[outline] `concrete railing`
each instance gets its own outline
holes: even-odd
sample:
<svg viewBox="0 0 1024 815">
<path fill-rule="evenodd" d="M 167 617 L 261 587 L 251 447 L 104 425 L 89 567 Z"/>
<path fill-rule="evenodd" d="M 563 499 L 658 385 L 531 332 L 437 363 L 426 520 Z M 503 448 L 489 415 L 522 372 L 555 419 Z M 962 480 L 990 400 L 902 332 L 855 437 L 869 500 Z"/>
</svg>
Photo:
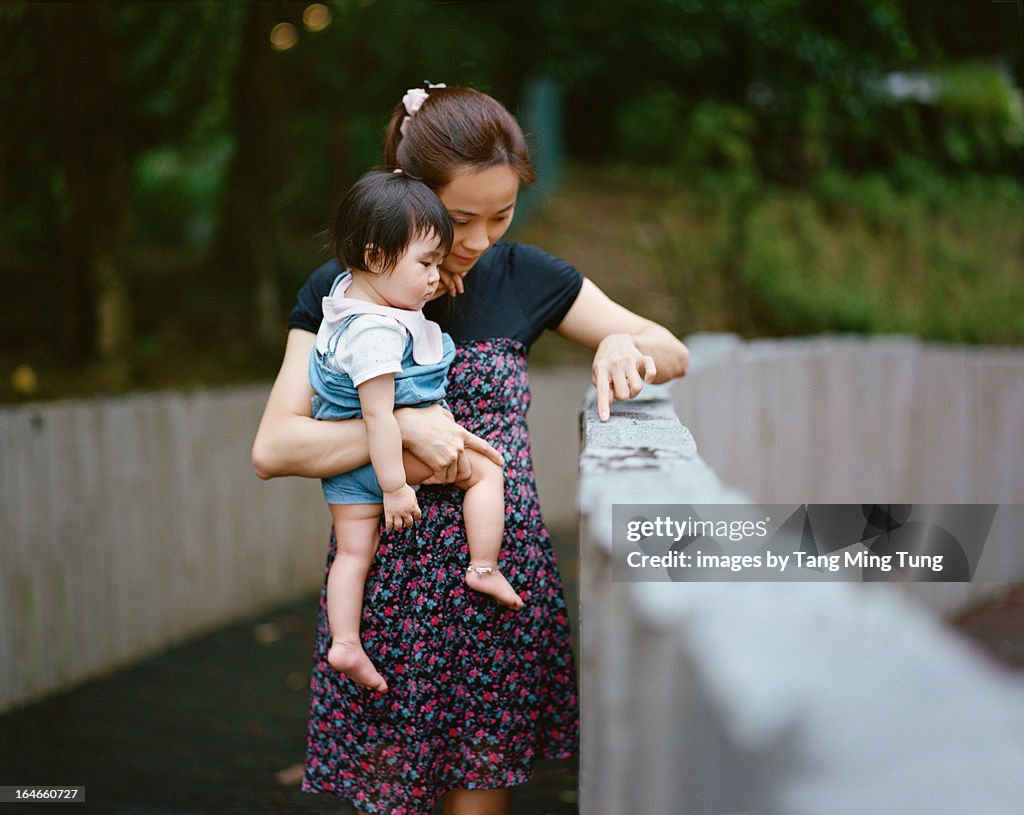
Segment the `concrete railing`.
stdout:
<svg viewBox="0 0 1024 815">
<path fill-rule="evenodd" d="M 1024 350 L 928 344 L 908 337 L 831 337 L 743 342 L 733 335 L 698 335 L 688 339 L 694 357 L 690 373 L 671 392 L 676 413 L 698 437 L 702 456 L 723 480 L 763 503 L 814 503 L 880 501 L 895 503 L 1024 503 Z"/>
<path fill-rule="evenodd" d="M 613 582 L 612 511 L 613 504 L 721 504 L 749 502 L 748 493 L 728 486 L 702 457 L 671 407 L 669 388 L 650 388 L 646 400 L 615 404 L 610 422 L 599 423 L 591 400 L 583 410 L 579 485 L 582 715 L 581 815 L 747 813 L 861 815 L 865 812 L 936 813 L 1012 813 L 1024 811 L 1024 685 L 993 668 L 944 625 L 934 609 L 950 602 L 924 603 L 890 584 Z M 830 402 L 793 360 L 798 349 L 784 344 L 742 344 L 732 338 L 709 337 L 694 341 L 694 370 L 670 395 L 677 406 L 702 405 L 701 421 L 720 422 L 717 456 L 742 472 L 745 448 L 772 441 L 771 433 L 789 433 L 790 446 L 775 442 L 773 449 L 796 453 L 803 444 L 819 457 L 830 456 L 828 421 L 806 405 L 813 398 L 832 411 L 836 436 L 858 435 L 856 388 L 840 376 L 823 349 L 800 341 L 824 377 L 836 376 L 850 402 L 839 412 L 840 393 Z M 1024 380 L 1006 381 L 1011 354 L 938 351 L 969 372 L 975 362 L 998 369 L 963 374 L 992 384 L 997 397 L 959 392 L 960 381 L 948 386 L 962 406 L 943 404 L 969 430 L 965 415 L 1009 416 L 1020 407 L 1004 403 Z M 777 473 L 788 489 L 757 496 L 760 503 L 860 501 L 848 492 L 833 496 L 818 464 L 811 469 L 813 490 L 802 496 L 783 470 L 801 467 L 800 460 L 771 461 L 762 450 L 747 450 L 766 477 L 743 485 L 750 491 Z M 887 419 L 867 448 L 835 465 L 858 469 L 864 456 L 882 455 L 882 469 L 913 473 L 891 447 L 909 427 L 902 416 L 879 409 L 867 420 Z M 930 349 L 900 342 L 919 359 L 899 363 L 898 375 L 875 368 L 874 377 L 907 390 L 903 406 L 923 397 L 912 386 L 925 387 L 917 365 Z M 1020 486 L 1019 465 L 1001 459 L 988 462 L 1014 486 L 991 496 L 978 491 L 958 500 L 1003 502 Z M 1001 438 L 1011 455 L 1018 441 L 999 427 L 974 425 L 982 438 Z M 860 365 L 873 350 L 868 341 L 839 340 Z M 978 437 L 937 440 L 943 448 L 977 451 Z M 946 492 L 933 498 L 916 487 L 899 495 L 935 502 L 957 500 Z M 865 500 L 888 500 L 889 480 Z M 762 388 L 734 379 L 764 375 Z M 772 400 L 778 400 L 772 418 L 757 415 Z M 940 455 L 919 439 L 921 455 Z M 801 421 L 822 435 L 801 432 Z"/>
<path fill-rule="evenodd" d="M 722 480 L 762 503 L 771 503 L 1024 504 L 1024 350 L 928 344 L 909 337 L 834 336 L 745 342 L 729 334 L 705 334 L 688 338 L 694 362 L 687 377 L 670 390 L 675 413 L 699 436 L 701 456 Z M 905 586 L 937 610 L 950 613 L 1000 590 L 998 586 L 975 582 Z M 1024 579 L 1024 565 L 1017 559 L 1001 568 L 1007 579 Z"/>
<path fill-rule="evenodd" d="M 297 478 L 262 483 L 253 473 L 249 451 L 268 388 L 261 386 L 191 393 L 159 393 L 102 399 L 64 401 L 0 409 L 0 711 L 127 663 L 214 626 L 283 601 L 317 585 L 322 574 L 326 537 L 330 520 L 315 482 Z"/>
</svg>

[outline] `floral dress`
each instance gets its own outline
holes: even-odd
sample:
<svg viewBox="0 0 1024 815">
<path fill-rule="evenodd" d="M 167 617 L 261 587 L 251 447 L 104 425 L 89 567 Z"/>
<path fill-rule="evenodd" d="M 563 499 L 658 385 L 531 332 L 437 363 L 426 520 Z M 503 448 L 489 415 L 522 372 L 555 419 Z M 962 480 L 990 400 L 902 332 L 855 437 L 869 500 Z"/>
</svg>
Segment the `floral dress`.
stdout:
<svg viewBox="0 0 1024 815">
<path fill-rule="evenodd" d="M 492 444 L 505 456 L 505 532 L 499 567 L 525 602 L 521 611 L 508 609 L 464 586 L 469 557 L 462 515 L 462 491 L 448 486 L 422 486 L 417 494 L 423 518 L 409 529 L 383 535 L 367 580 L 361 631 L 363 647 L 390 686 L 385 694 L 365 690 L 331 668 L 326 659 L 331 637 L 326 614 L 326 587 L 322 590 L 315 648 L 304 791 L 336 794 L 363 812 L 393 815 L 429 815 L 438 797 L 455 788 L 489 789 L 513 786 L 530 779 L 534 760 L 573 756 L 578 746 L 578 703 L 567 611 L 558 569 L 540 513 L 526 421 L 530 398 L 527 376 L 527 343 L 504 337 L 459 344 L 449 373 L 448 402 L 456 421 Z M 325 578 L 337 548 L 332 534 Z"/>
</svg>

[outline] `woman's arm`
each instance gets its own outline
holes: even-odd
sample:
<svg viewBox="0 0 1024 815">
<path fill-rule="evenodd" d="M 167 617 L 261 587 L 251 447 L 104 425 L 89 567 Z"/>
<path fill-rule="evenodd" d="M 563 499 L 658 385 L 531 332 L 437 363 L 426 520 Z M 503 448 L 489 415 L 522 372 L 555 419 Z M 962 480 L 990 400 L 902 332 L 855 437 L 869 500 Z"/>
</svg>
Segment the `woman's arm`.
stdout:
<svg viewBox="0 0 1024 815">
<path fill-rule="evenodd" d="M 337 421 L 319 421 L 311 419 L 311 402 L 313 391 L 308 378 L 309 357 L 316 339 L 315 334 L 299 329 L 291 329 L 288 334 L 284 357 L 264 410 L 253 445 L 252 460 L 255 471 L 263 479 L 287 475 L 325 477 L 352 470 L 369 462 L 365 425 L 361 420 Z"/>
<path fill-rule="evenodd" d="M 369 463 L 369 452 L 364 421 L 356 419 L 343 421 L 318 421 L 311 418 L 311 400 L 313 393 L 308 377 L 309 356 L 315 342 L 315 334 L 301 329 L 291 329 L 288 335 L 283 361 L 264 410 L 252 449 L 252 462 L 257 475 L 264 479 L 280 476 L 328 477 Z M 475 449 L 500 464 L 502 460 L 500 454 L 486 442 L 454 423 L 450 415 L 440 405 L 424 408 L 402 408 L 395 413 L 402 431 L 404 447 L 436 473 L 431 483 L 448 483 L 467 476 L 469 470 L 466 448 Z"/>
<path fill-rule="evenodd" d="M 689 360 L 689 352 L 685 345 L 663 327 L 624 308 L 610 299 L 591 280 L 585 280 L 573 304 L 556 330 L 561 336 L 595 351 L 591 374 L 597 393 L 598 416 L 604 421 L 609 417 L 611 401 L 631 398 L 640 392 L 645 382 L 661 383 L 685 375 Z"/>
</svg>

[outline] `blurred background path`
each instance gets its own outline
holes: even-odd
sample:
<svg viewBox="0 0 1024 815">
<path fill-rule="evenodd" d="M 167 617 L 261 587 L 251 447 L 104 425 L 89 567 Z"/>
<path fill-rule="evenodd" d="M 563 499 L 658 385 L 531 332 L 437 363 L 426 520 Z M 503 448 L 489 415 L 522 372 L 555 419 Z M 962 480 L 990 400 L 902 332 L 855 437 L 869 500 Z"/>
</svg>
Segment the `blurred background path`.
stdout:
<svg viewBox="0 0 1024 815">
<path fill-rule="evenodd" d="M 0 717 L 0 784 L 85 785 L 88 811 L 111 813 L 320 813 L 354 813 L 334 797 L 303 794 L 297 786 L 304 756 L 309 677 L 318 597 L 314 595 L 223 629 L 124 670 Z M 532 782 L 516 789 L 512 807 L 516 815 L 570 815 L 577 811 L 577 761 L 541 762 Z M 562 536 L 556 547 L 567 580 L 568 602 L 576 609 L 575 538 Z M 19 808 L 17 804 L 0 804 L 0 810 Z"/>
</svg>

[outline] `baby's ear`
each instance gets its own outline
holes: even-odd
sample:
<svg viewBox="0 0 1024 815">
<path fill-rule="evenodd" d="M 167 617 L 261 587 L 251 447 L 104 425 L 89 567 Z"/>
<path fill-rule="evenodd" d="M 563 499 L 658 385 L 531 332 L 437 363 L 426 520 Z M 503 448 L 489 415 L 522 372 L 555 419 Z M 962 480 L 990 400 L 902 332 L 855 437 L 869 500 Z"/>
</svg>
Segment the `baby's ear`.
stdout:
<svg viewBox="0 0 1024 815">
<path fill-rule="evenodd" d="M 381 254 L 377 247 L 371 243 L 367 243 L 364 248 L 364 257 L 366 270 L 374 274 L 380 274 L 382 265 L 381 258 Z"/>
</svg>

